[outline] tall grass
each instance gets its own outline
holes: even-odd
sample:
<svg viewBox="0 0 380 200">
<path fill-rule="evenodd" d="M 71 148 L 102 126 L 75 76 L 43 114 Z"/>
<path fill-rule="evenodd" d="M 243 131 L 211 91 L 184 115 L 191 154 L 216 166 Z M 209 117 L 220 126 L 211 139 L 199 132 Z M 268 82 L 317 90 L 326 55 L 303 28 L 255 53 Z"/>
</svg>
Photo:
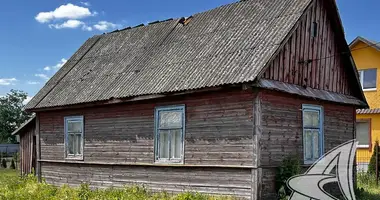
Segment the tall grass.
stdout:
<svg viewBox="0 0 380 200">
<path fill-rule="evenodd" d="M 357 184 L 358 190 L 356 191 L 357 195 L 357 199 L 364 200 L 379 200 L 380 198 L 380 187 L 376 185 L 376 177 L 372 174 L 365 172 L 359 172 L 357 175 Z"/>
<path fill-rule="evenodd" d="M 17 172 L 13 170 L 0 170 L 0 200 L 79 200 L 234 200 L 234 197 L 222 196 L 212 196 L 198 193 L 186 192 L 173 195 L 166 192 L 153 193 L 146 188 L 141 186 L 127 186 L 123 188 L 115 189 L 117 188 L 99 189 L 91 190 L 88 184 L 83 184 L 79 187 L 70 187 L 67 185 L 60 187 L 56 187 L 46 183 L 47 182 L 38 183 L 36 177 L 31 175 L 24 178 L 19 178 Z"/>
</svg>

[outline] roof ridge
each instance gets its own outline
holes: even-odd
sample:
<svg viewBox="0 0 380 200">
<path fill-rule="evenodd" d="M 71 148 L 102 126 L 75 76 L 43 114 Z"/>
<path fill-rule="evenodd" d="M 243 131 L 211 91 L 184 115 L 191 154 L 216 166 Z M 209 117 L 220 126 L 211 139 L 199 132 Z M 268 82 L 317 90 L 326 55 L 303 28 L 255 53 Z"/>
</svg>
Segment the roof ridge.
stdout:
<svg viewBox="0 0 380 200">
<path fill-rule="evenodd" d="M 133 29 L 141 27 L 146 27 L 152 25 L 169 21 L 176 20 L 183 18 L 186 19 L 193 16 L 208 12 L 213 11 L 213 10 L 229 6 L 235 4 L 243 3 L 252 0 L 240 0 L 238 1 L 227 4 L 224 4 L 208 10 L 206 10 L 192 14 L 187 17 L 170 18 L 163 20 L 157 20 L 152 22 L 146 23 L 148 24 L 141 23 L 137 25 L 131 27 L 131 26 L 118 30 L 118 29 L 108 32 L 106 32 L 100 35 L 107 34 L 115 33 L 131 29 Z"/>
</svg>

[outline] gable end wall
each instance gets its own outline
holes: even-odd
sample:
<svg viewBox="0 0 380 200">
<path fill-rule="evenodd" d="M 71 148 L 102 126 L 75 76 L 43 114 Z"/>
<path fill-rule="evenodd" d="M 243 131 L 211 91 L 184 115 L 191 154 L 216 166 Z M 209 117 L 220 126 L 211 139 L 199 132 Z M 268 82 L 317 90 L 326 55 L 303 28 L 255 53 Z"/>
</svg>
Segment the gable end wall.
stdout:
<svg viewBox="0 0 380 200">
<path fill-rule="evenodd" d="M 270 64 L 263 76 L 263 78 L 309 87 L 316 89 L 324 90 L 349 95 L 355 95 L 351 86 L 350 81 L 354 80 L 354 76 L 346 72 L 353 70 L 347 58 L 348 54 L 341 54 L 345 50 L 339 46 L 345 45 L 337 32 L 336 22 L 331 21 L 334 19 L 331 12 L 332 8 L 328 1 L 314 0 L 312 4 L 300 19 L 295 30 L 278 54 Z M 312 37 L 312 30 L 313 22 L 317 22 L 317 33 L 316 37 Z"/>
</svg>

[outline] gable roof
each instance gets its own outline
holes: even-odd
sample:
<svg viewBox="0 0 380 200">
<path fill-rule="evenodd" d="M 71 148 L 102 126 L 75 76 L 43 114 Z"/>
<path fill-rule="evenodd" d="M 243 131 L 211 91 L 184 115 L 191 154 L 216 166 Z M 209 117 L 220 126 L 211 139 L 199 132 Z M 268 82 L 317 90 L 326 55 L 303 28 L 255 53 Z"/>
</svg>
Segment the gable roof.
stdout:
<svg viewBox="0 0 380 200">
<path fill-rule="evenodd" d="M 349 45 L 349 46 L 351 49 L 352 51 L 352 49 L 358 42 L 362 42 L 366 44 L 371 47 L 375 48 L 376 50 L 380 51 L 380 43 L 377 42 L 360 36 L 356 37 Z"/>
<path fill-rule="evenodd" d="M 165 21 L 148 25 L 125 29 L 93 37 L 87 40 L 67 62 L 46 84 L 28 104 L 25 109 L 29 110 L 103 101 L 107 100 L 192 90 L 254 81 L 258 77 L 313 0 L 246 0 L 222 6 L 202 13 L 196 14 L 185 20 L 184 18 Z"/>
</svg>

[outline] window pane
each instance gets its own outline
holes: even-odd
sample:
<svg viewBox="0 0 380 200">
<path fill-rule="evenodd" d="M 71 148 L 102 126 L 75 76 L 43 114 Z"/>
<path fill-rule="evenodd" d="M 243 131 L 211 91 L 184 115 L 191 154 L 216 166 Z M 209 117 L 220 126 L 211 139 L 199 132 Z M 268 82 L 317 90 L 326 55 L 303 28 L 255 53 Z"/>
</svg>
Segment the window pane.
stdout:
<svg viewBox="0 0 380 200">
<path fill-rule="evenodd" d="M 309 130 L 305 130 L 304 137 L 304 143 L 305 147 L 304 145 L 305 153 L 305 160 L 311 160 L 312 158 L 312 151 L 313 153 L 312 144 L 312 132 Z"/>
<path fill-rule="evenodd" d="M 369 69 L 367 70 L 363 70 L 363 89 L 376 88 L 376 71 L 378 70 L 374 69 Z"/>
<path fill-rule="evenodd" d="M 67 121 L 68 127 L 67 131 L 70 132 L 82 132 L 82 122 L 78 121 Z"/>
<path fill-rule="evenodd" d="M 171 158 L 181 158 L 182 142 L 182 131 L 178 129 L 179 130 L 172 130 L 170 131 L 171 135 Z"/>
<path fill-rule="evenodd" d="M 357 137 L 356 135 L 358 142 L 359 140 L 359 145 L 369 145 L 369 123 L 367 122 L 357 122 L 356 125 L 356 131 Z"/>
<path fill-rule="evenodd" d="M 318 111 L 314 111 L 304 110 L 303 115 L 303 123 L 304 127 L 306 127 L 319 128 L 320 120 L 319 116 L 319 112 Z"/>
<path fill-rule="evenodd" d="M 319 132 L 318 130 L 314 130 L 312 131 L 313 137 L 313 157 L 315 160 L 319 158 L 320 153 L 319 152 Z"/>
<path fill-rule="evenodd" d="M 73 139 L 72 143 L 73 149 L 73 154 L 77 154 L 77 138 L 74 133 L 73 135 L 71 135 Z"/>
<path fill-rule="evenodd" d="M 80 134 L 77 134 L 76 136 L 76 140 L 77 144 L 76 142 L 77 154 L 81 155 L 79 154 L 83 153 L 81 151 L 81 147 L 82 139 Z"/>
<path fill-rule="evenodd" d="M 169 158 L 169 131 L 165 130 L 160 130 L 159 137 L 160 142 L 159 145 L 159 158 Z"/>
<path fill-rule="evenodd" d="M 68 135 L 68 139 L 67 143 L 68 141 L 67 145 L 69 146 L 67 146 L 68 150 L 68 154 L 74 154 L 74 146 L 73 148 L 74 135 L 70 134 Z"/>
<path fill-rule="evenodd" d="M 159 113 L 160 119 L 159 117 L 159 122 L 160 128 L 180 127 L 182 127 L 182 112 L 180 111 L 160 111 Z"/>
</svg>

